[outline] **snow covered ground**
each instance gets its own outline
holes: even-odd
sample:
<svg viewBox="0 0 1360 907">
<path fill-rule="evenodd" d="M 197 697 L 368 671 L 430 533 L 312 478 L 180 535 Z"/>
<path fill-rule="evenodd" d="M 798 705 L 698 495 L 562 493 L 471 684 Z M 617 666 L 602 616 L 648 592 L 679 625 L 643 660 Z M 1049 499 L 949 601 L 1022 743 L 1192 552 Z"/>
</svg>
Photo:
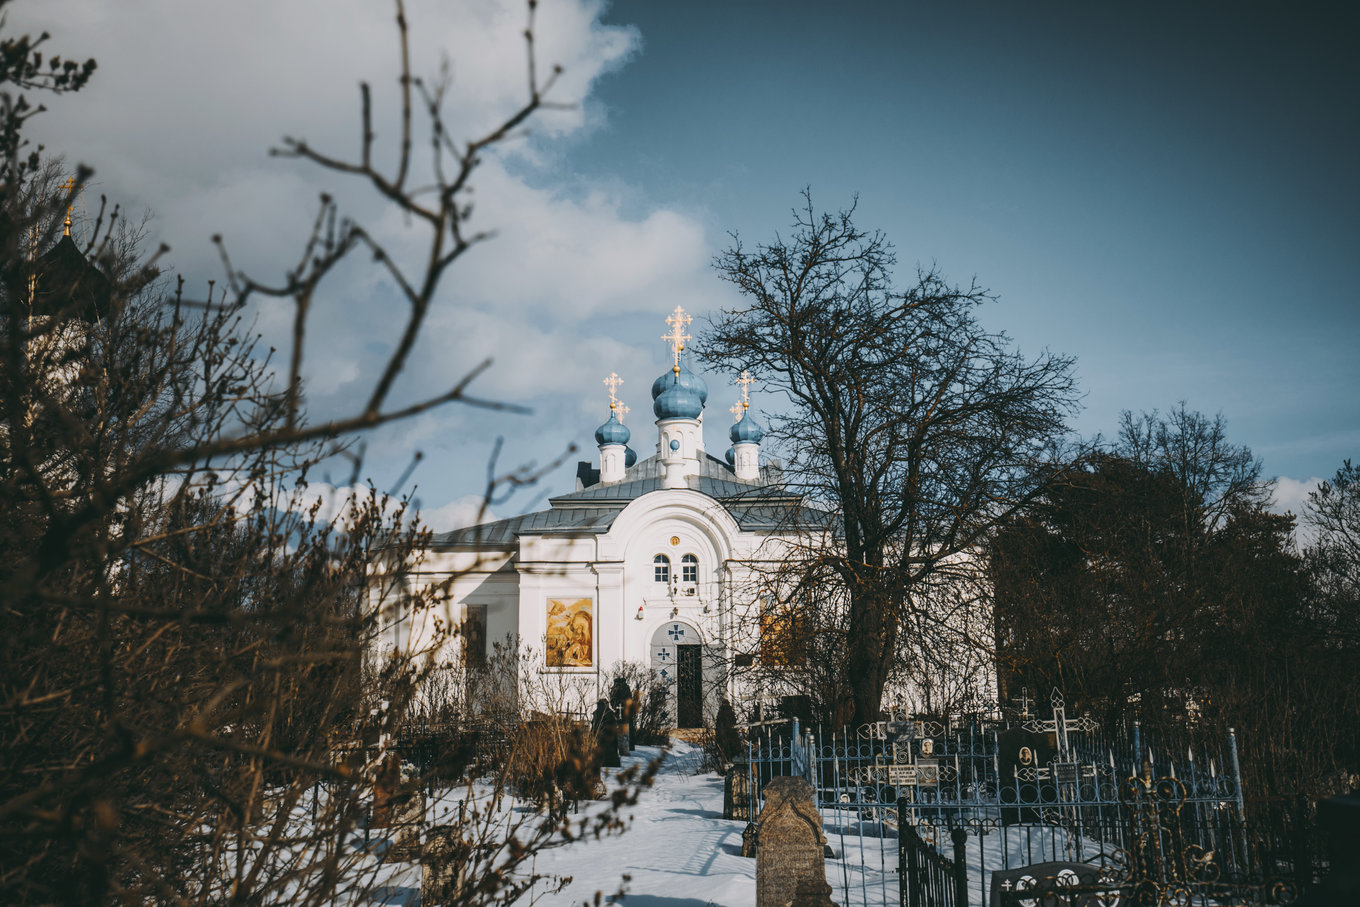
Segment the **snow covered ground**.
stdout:
<svg viewBox="0 0 1360 907">
<path fill-rule="evenodd" d="M 533 868 L 539 874 L 572 878 L 570 884 L 557 894 L 539 890 L 517 902 L 542 907 L 571 907 L 592 902 L 598 890 L 606 900 L 624 886 L 623 907 L 750 907 L 756 901 L 756 860 L 740 856 L 742 832 L 746 822 L 722 819 L 723 781 L 715 773 L 700 773 L 701 750 L 677 739 L 665 759 L 652 787 L 641 792 L 627 831 L 600 840 L 588 839 L 541 850 Z M 830 809 L 822 818 L 833 857 L 826 861 L 833 900 L 842 907 L 898 904 L 897 842 L 894 836 L 878 837 L 873 824 Z M 384 883 L 365 904 L 415 905 L 419 903 L 420 864 L 388 862 L 378 872 Z M 1064 834 L 1053 828 L 1021 845 L 1012 841 L 1012 864 L 1063 858 Z M 985 903 L 983 875 L 977 838 L 969 839 L 970 890 Z M 999 834 L 993 833 L 982 839 L 987 873 L 1004 865 Z M 652 761 L 662 752 L 657 747 L 638 747 L 633 755 L 624 759 L 624 767 Z M 437 820 L 442 804 L 434 803 L 430 814 Z"/>
<path fill-rule="evenodd" d="M 623 904 L 632 907 L 738 907 L 755 904 L 755 860 L 741 857 L 741 835 L 746 822 L 722 820 L 723 780 L 712 773 L 698 774 L 702 752 L 692 745 L 676 740 L 651 788 L 641 793 L 637 805 L 629 811 L 634 819 L 625 833 L 598 841 L 586 841 L 541 852 L 535 870 L 574 878 L 564 891 L 536 902 L 544 907 L 564 907 L 592 900 L 596 890 L 608 895 L 618 890 L 624 874 L 631 876 Z M 639 747 L 623 764 L 650 761 L 660 753 L 654 747 Z"/>
<path fill-rule="evenodd" d="M 722 820 L 723 781 L 713 773 L 699 774 L 701 751 L 691 744 L 675 740 L 651 788 L 641 792 L 637 805 L 626 812 L 633 817 L 626 832 L 597 840 L 588 839 L 541 850 L 532 869 L 539 874 L 572 878 L 571 884 L 555 894 L 536 892 L 518 902 L 539 907 L 566 907 L 592 902 L 597 891 L 607 898 L 626 886 L 625 907 L 742 907 L 755 904 L 755 860 L 740 857 L 743 822 Z M 364 904 L 414 905 L 419 903 L 420 865 L 415 863 L 389 863 L 383 883 Z M 625 768 L 657 758 L 661 752 L 658 747 L 639 747 L 623 760 Z M 440 805 L 435 803 L 431 811 L 437 815 Z"/>
</svg>

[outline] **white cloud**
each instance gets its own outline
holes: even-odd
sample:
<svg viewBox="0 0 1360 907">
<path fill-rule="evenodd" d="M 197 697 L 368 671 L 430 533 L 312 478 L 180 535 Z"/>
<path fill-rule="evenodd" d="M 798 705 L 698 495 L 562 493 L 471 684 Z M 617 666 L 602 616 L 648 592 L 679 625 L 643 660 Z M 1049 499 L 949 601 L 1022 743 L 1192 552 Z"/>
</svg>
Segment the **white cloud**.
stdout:
<svg viewBox="0 0 1360 907">
<path fill-rule="evenodd" d="M 80 94 L 47 99 L 50 110 L 32 122 L 31 132 L 52 151 L 97 167 L 95 190 L 133 207 L 148 206 L 159 214 L 158 229 L 173 242 L 179 266 L 193 270 L 215 268 L 215 254 L 205 240 L 217 231 L 232 239 L 242 265 L 276 264 L 281 238 L 290 257 L 310 222 L 319 190 L 356 202 L 349 210 L 362 218 L 382 209 L 379 199 L 356 193 L 360 181 L 266 154 L 288 134 L 336 157 L 357 158 L 360 146 L 359 81 L 371 83 L 379 162 L 391 162 L 399 143 L 398 45 L 393 4 L 368 0 L 235 0 L 231 3 L 187 4 L 174 0 L 43 0 L 7 8 L 10 33 L 50 31 L 47 53 L 100 61 L 94 79 Z M 528 98 L 525 44 L 526 4 L 512 0 L 413 0 L 407 3 L 413 74 L 433 83 L 447 55 L 452 79 L 445 106 L 450 135 L 460 141 L 482 134 Z M 567 107 L 539 112 L 530 124 L 536 143 L 590 127 L 593 108 L 584 103 L 596 79 L 623 64 L 640 46 L 636 30 L 600 24 L 601 3 L 590 0 L 551 0 L 540 3 L 535 36 L 541 77 L 556 63 L 565 70 L 548 98 Z M 417 162 L 424 162 L 426 142 L 417 134 Z M 533 144 L 518 142 L 519 154 L 532 156 Z M 250 255 L 254 242 L 262 243 L 264 255 Z"/>
<path fill-rule="evenodd" d="M 1309 494 L 1316 489 L 1323 479 L 1315 476 L 1305 480 L 1298 480 L 1282 475 L 1276 477 L 1269 509 L 1279 513 L 1289 512 L 1299 516 L 1303 513 L 1303 508 Z"/>
<path fill-rule="evenodd" d="M 423 522 L 437 533 L 454 529 L 493 521 L 500 518 L 486 504 L 482 496 L 468 495 L 456 499 L 440 507 L 421 511 L 420 516 Z"/>
<path fill-rule="evenodd" d="M 487 156 L 473 180 L 474 228 L 496 233 L 448 271 L 423 333 L 393 393 L 394 403 L 443 393 L 486 357 L 496 365 L 471 388 L 476 395 L 533 406 L 531 419 L 451 406 L 367 436 L 371 474 L 384 489 L 404 472 L 415 446 L 440 459 L 418 467 L 414 480 L 434 506 L 428 513 L 451 526 L 468 517 L 465 493 L 482 486 L 492 439 L 505 434 L 504 467 L 552 458 L 574 439 L 585 444 L 606 413 L 601 379 L 612 370 L 624 376 L 634 432 L 649 435 L 646 390 L 663 364 L 653 360 L 665 314 L 677 305 L 701 314 L 723 290 L 707 270 L 711 251 L 703 227 L 688 214 L 645 204 L 636 187 L 590 184 L 552 169 L 553 142 L 594 129 L 606 112 L 589 98 L 596 81 L 640 52 L 635 29 L 601 24 L 602 0 L 541 0 L 535 37 L 541 76 L 556 62 L 565 69 L 550 97 L 569 109 L 543 111 L 530 121 L 530 134 Z M 235 0 L 231 3 L 186 4 L 177 0 L 43 0 L 8 7 L 11 32 L 51 30 L 50 52 L 100 60 L 92 85 L 75 95 L 50 100 L 51 111 L 33 120 L 37 141 L 97 168 L 96 190 L 136 211 L 145 205 L 156 214 L 151 230 L 174 246 L 168 264 L 184 272 L 194 292 L 222 273 L 210 235 L 223 234 L 235 265 L 268 283 L 296 264 L 323 190 L 386 244 L 395 259 L 418 269 L 426 255 L 424 231 L 400 216 L 362 181 L 266 154 L 285 135 L 301 136 L 318 149 L 352 160 L 359 152 L 359 80 L 372 83 L 379 161 L 390 161 L 396 140 L 398 53 L 392 4 L 376 0 Z M 433 77 L 446 51 L 453 76 L 446 106 L 452 136 L 476 136 L 525 101 L 527 80 L 523 38 L 527 6 L 520 0 L 408 0 L 413 71 Z M 323 285 L 310 320 L 304 372 L 312 422 L 353 411 L 365 401 L 397 338 L 407 311 L 389 278 L 361 254 Z M 254 315 L 265 344 L 285 348 L 292 326 L 288 301 L 264 301 Z M 341 499 L 346 489 L 331 489 L 326 500 Z M 642 332 L 636 315 L 654 315 Z"/>
<path fill-rule="evenodd" d="M 1322 479 L 1316 476 L 1303 480 L 1298 480 L 1282 475 L 1275 478 L 1269 508 L 1277 513 L 1292 513 L 1297 519 L 1295 525 L 1295 542 L 1300 549 L 1306 548 L 1315 541 L 1316 534 L 1308 523 L 1302 518 L 1308 495 L 1318 487 Z"/>
<path fill-rule="evenodd" d="M 657 297 L 679 297 L 693 304 L 695 277 L 706 273 L 710 251 L 702 227 L 691 219 L 669 210 L 655 210 L 636 220 L 624 216 L 620 194 L 600 186 L 589 189 L 581 198 L 531 186 L 513 177 L 497 162 L 491 161 L 479 175 L 478 193 L 487 211 L 486 226 L 497 231 L 494 243 L 477 255 L 471 256 L 458 276 L 457 295 L 480 302 L 494 301 L 497 308 L 508 307 L 530 316 L 555 322 L 601 314 L 613 314 L 658 305 Z"/>
</svg>

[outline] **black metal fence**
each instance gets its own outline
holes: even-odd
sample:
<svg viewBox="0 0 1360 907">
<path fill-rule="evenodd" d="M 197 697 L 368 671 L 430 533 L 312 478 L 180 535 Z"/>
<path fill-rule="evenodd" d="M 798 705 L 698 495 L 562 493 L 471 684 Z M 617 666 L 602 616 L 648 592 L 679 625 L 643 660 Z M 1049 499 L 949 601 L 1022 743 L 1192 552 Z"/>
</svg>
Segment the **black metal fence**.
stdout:
<svg viewBox="0 0 1360 907">
<path fill-rule="evenodd" d="M 1051 718 L 1022 717 L 1013 722 L 892 720 L 865 727 L 853 734 L 806 733 L 794 722 L 781 732 L 767 729 L 748 752 L 748 815 L 758 815 L 760 789 L 771 776 L 802 775 L 813 785 L 826 830 L 841 863 L 827 872 L 842 904 L 901 904 L 907 907 L 993 903 L 991 877 L 1041 863 L 1085 864 L 1099 868 L 1101 881 L 1129 894 L 1137 884 L 1170 897 L 1217 897 L 1224 903 L 1275 903 L 1290 896 L 1292 887 L 1261 885 L 1267 870 L 1249 842 L 1234 735 L 1213 746 L 1203 742 L 1178 754 L 1158 750 L 1135 733 L 1132 740 L 1093 742 L 1094 723 L 1067 717 L 1060 696 L 1053 696 Z"/>
<path fill-rule="evenodd" d="M 966 832 L 961 829 L 952 830 L 951 835 L 955 856 L 952 860 L 945 857 L 932 845 L 923 839 L 912 825 L 899 825 L 898 833 L 899 845 L 898 855 L 900 902 L 907 907 L 930 907 L 935 904 L 944 907 L 965 907 L 968 899 L 966 853 Z"/>
</svg>

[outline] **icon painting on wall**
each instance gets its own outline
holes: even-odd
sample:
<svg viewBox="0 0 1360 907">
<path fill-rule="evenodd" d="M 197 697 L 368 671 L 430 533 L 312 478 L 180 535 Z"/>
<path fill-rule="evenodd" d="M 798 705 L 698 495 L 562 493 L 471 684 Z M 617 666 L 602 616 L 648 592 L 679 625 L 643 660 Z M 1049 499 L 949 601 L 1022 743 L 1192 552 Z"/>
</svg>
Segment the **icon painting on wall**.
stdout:
<svg viewBox="0 0 1360 907">
<path fill-rule="evenodd" d="M 546 666 L 552 668 L 591 667 L 593 663 L 593 600 L 589 598 L 572 600 L 548 599 L 547 604 L 547 623 L 545 644 Z"/>
</svg>

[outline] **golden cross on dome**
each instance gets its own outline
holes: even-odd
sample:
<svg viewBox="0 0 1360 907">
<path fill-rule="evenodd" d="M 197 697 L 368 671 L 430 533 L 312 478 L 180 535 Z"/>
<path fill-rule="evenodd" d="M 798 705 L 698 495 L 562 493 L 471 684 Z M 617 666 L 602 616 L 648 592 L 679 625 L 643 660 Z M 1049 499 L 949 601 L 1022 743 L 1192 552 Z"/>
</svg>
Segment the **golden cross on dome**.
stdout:
<svg viewBox="0 0 1360 907">
<path fill-rule="evenodd" d="M 693 321 L 692 317 L 686 314 L 681 306 L 677 306 L 673 313 L 665 319 L 671 330 L 661 338 L 671 343 L 673 350 L 674 361 L 673 372 L 678 375 L 680 369 L 679 365 L 681 353 L 684 349 L 684 342 L 692 338 L 683 329 Z"/>
<path fill-rule="evenodd" d="M 741 405 L 745 408 L 749 408 L 749 386 L 756 380 L 744 369 L 736 381 L 742 388 L 742 398 Z"/>
<path fill-rule="evenodd" d="M 745 408 L 740 401 L 729 408 L 729 412 L 733 415 L 735 421 L 740 421 L 745 410 Z"/>
<path fill-rule="evenodd" d="M 73 204 L 68 204 L 67 212 L 64 224 L 64 236 L 69 237 L 71 233 Z M 62 186 L 68 193 L 74 193 L 75 183 L 74 177 L 70 177 Z"/>
<path fill-rule="evenodd" d="M 616 409 L 619 402 L 616 395 L 617 388 L 624 382 L 614 371 L 609 376 L 603 380 L 603 384 L 608 388 L 610 396 L 610 409 Z"/>
<path fill-rule="evenodd" d="M 618 418 L 618 421 L 622 424 L 626 415 L 630 411 L 629 407 L 621 402 L 611 405 Z"/>
</svg>

